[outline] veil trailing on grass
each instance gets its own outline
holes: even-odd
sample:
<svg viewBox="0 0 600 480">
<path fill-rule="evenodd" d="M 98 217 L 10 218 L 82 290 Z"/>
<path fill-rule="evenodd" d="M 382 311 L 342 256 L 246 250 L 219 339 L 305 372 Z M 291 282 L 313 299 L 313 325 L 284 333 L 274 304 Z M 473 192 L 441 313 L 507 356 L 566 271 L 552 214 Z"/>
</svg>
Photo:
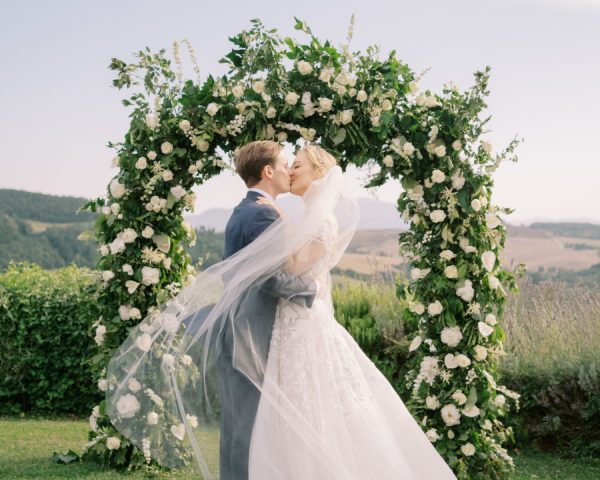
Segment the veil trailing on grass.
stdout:
<svg viewBox="0 0 600 480">
<path fill-rule="evenodd" d="M 158 312 L 145 318 L 131 330 L 128 337 L 114 352 L 107 369 L 106 411 L 114 426 L 147 455 L 167 467 L 176 468 L 191 464 L 207 479 L 214 478 L 218 455 L 217 440 L 221 415 L 226 407 L 219 402 L 218 388 L 221 363 L 224 359 L 251 381 L 261 393 L 269 346 L 268 339 L 272 325 L 253 314 L 251 298 L 260 294 L 273 294 L 269 283 L 279 271 L 289 269 L 293 258 L 293 274 L 301 276 L 310 270 L 315 259 L 315 240 L 324 222 L 334 216 L 338 230 L 333 254 L 328 256 L 327 271 L 338 262 L 355 232 L 359 220 L 356 200 L 345 192 L 342 170 L 336 166 L 325 175 L 312 183 L 304 195 L 305 211 L 301 221 L 285 218 L 278 219 L 254 241 L 234 255 L 202 272 L 175 297 L 161 307 Z M 291 402 L 277 400 L 280 416 L 299 436 L 307 447 L 326 457 L 328 439 L 324 438 L 310 426 L 310 421 L 297 413 Z M 270 387 L 269 395 L 285 396 L 284 391 L 274 392 Z M 295 292 L 287 297 L 292 301 L 303 292 Z"/>
</svg>

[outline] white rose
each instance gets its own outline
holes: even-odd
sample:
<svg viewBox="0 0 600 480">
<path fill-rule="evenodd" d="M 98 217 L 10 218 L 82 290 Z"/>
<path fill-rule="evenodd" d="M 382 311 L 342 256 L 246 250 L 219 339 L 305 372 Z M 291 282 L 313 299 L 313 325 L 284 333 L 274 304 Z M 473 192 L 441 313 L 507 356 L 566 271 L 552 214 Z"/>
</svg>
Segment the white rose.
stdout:
<svg viewBox="0 0 600 480">
<path fill-rule="evenodd" d="M 433 183 L 441 183 L 445 181 L 446 177 L 446 175 L 441 170 L 437 169 L 436 169 L 432 172 L 431 179 Z"/>
<path fill-rule="evenodd" d="M 444 327 L 440 335 L 440 338 L 443 343 L 451 347 L 455 347 L 459 344 L 463 337 L 459 326 L 454 326 L 452 327 Z"/>
<path fill-rule="evenodd" d="M 141 350 L 145 352 L 149 351 L 152 345 L 152 337 L 147 333 L 143 333 L 143 334 L 137 337 L 135 342 L 137 347 Z"/>
<path fill-rule="evenodd" d="M 209 116 L 214 116 L 218 111 L 220 107 L 217 104 L 213 103 L 209 103 L 207 106 L 206 110 Z"/>
<path fill-rule="evenodd" d="M 447 278 L 453 279 L 458 277 L 458 272 L 457 267 L 453 265 L 449 265 L 444 269 L 444 273 Z"/>
<path fill-rule="evenodd" d="M 345 125 L 348 124 L 352 122 L 353 112 L 352 110 L 343 110 L 340 115 L 340 119 L 341 123 Z"/>
<path fill-rule="evenodd" d="M 439 223 L 443 221 L 446 217 L 446 215 L 444 211 L 438 209 L 431 212 L 429 216 L 431 220 L 435 223 Z"/>
<path fill-rule="evenodd" d="M 394 160 L 392 156 L 391 155 L 387 155 L 383 158 L 383 162 L 386 167 L 391 168 L 394 166 Z"/>
<path fill-rule="evenodd" d="M 136 397 L 133 394 L 129 393 L 122 396 L 117 400 L 116 405 L 117 411 L 121 418 L 131 418 L 136 415 L 140 408 L 140 404 Z"/>
<path fill-rule="evenodd" d="M 160 277 L 160 270 L 157 268 L 145 266 L 142 269 L 142 283 L 147 286 L 159 283 Z"/>
<path fill-rule="evenodd" d="M 441 438 L 438 434 L 436 430 L 437 429 L 431 429 L 426 432 L 426 435 L 428 439 L 432 444 Z"/>
<path fill-rule="evenodd" d="M 438 145 L 434 150 L 435 154 L 439 157 L 442 157 L 446 155 L 446 147 L 443 145 Z"/>
<path fill-rule="evenodd" d="M 240 98 L 244 93 L 244 89 L 242 86 L 238 85 L 237 85 L 232 88 L 232 94 L 233 94 L 235 98 Z"/>
<path fill-rule="evenodd" d="M 477 344 L 474 348 L 475 353 L 474 358 L 477 361 L 482 361 L 486 359 L 487 355 L 487 350 L 484 346 L 478 345 Z"/>
<path fill-rule="evenodd" d="M 135 281 L 131 280 L 127 280 L 125 283 L 125 285 L 127 289 L 129 294 L 133 294 L 135 292 L 139 285 L 139 283 Z"/>
<path fill-rule="evenodd" d="M 135 230 L 131 228 L 127 228 L 123 230 L 121 238 L 126 243 L 133 243 L 137 237 L 138 236 Z"/>
<path fill-rule="evenodd" d="M 500 284 L 499 279 L 496 277 L 492 275 L 488 275 L 488 281 L 490 288 L 495 290 L 495 289 L 499 288 Z"/>
<path fill-rule="evenodd" d="M 393 106 L 392 102 L 388 99 L 386 99 L 382 102 L 381 107 L 383 111 L 388 111 L 392 110 Z"/>
<path fill-rule="evenodd" d="M 105 335 L 105 334 L 107 330 L 105 325 L 98 325 L 96 328 L 95 333 L 96 335 L 101 336 Z"/>
<path fill-rule="evenodd" d="M 357 92 L 357 96 L 356 97 L 359 102 L 363 102 L 367 100 L 368 98 L 368 97 L 367 93 L 363 90 L 362 89 Z"/>
<path fill-rule="evenodd" d="M 162 173 L 162 177 L 163 181 L 171 181 L 173 178 L 173 172 L 169 170 L 164 170 Z"/>
<path fill-rule="evenodd" d="M 505 406 L 506 402 L 506 397 L 503 395 L 497 395 L 495 399 L 494 400 L 494 405 L 497 407 L 501 408 Z"/>
<path fill-rule="evenodd" d="M 108 383 L 106 379 L 102 378 L 100 378 L 98 382 L 98 386 L 99 390 L 104 391 L 104 392 L 108 390 Z"/>
<path fill-rule="evenodd" d="M 321 70 L 319 77 L 320 80 L 326 83 L 330 81 L 332 76 L 334 72 L 334 69 L 330 67 L 326 67 Z"/>
<path fill-rule="evenodd" d="M 170 192 L 177 202 L 187 194 L 187 193 L 186 189 L 180 185 L 176 185 L 178 186 L 172 187 L 170 188 Z"/>
<path fill-rule="evenodd" d="M 443 310 L 443 306 L 440 302 L 436 300 L 435 302 L 429 304 L 427 308 L 428 313 L 433 316 L 435 315 L 439 315 Z"/>
<path fill-rule="evenodd" d="M 409 352 L 411 352 L 415 350 L 421 345 L 422 341 L 422 340 L 421 336 L 416 336 L 412 341 L 409 347 Z"/>
<path fill-rule="evenodd" d="M 299 61 L 297 66 L 298 68 L 299 73 L 303 74 L 301 75 L 306 75 L 311 73 L 313 69 L 311 64 L 303 60 Z"/>
<path fill-rule="evenodd" d="M 208 150 L 210 146 L 209 142 L 203 139 L 196 139 L 195 145 L 199 151 L 204 152 L 208 151 Z"/>
<path fill-rule="evenodd" d="M 147 154 L 148 159 L 153 160 L 155 160 L 157 157 L 157 153 L 154 151 L 149 151 Z"/>
<path fill-rule="evenodd" d="M 444 359 L 444 363 L 447 369 L 454 369 L 458 367 L 458 364 L 456 360 L 456 356 L 451 353 L 447 353 Z"/>
<path fill-rule="evenodd" d="M 318 97 L 319 106 L 318 110 L 320 111 L 318 112 L 328 112 L 332 109 L 333 101 L 334 100 L 324 97 Z"/>
<path fill-rule="evenodd" d="M 492 313 L 486 314 L 485 321 L 488 325 L 493 326 L 497 324 L 497 320 L 496 316 Z"/>
<path fill-rule="evenodd" d="M 286 103 L 293 106 L 297 104 L 299 98 L 300 98 L 298 94 L 294 92 L 290 92 L 286 95 L 285 99 Z"/>
<path fill-rule="evenodd" d="M 465 368 L 471 365 L 471 361 L 467 356 L 463 354 L 458 354 L 460 355 L 456 355 L 455 359 L 458 366 L 458 367 Z"/>
<path fill-rule="evenodd" d="M 124 195 L 125 191 L 125 189 L 124 185 L 120 183 L 117 179 L 113 179 L 110 184 L 109 188 L 111 195 L 115 198 L 120 198 Z"/>
<path fill-rule="evenodd" d="M 490 154 L 492 150 L 492 145 L 491 143 L 486 141 L 482 141 L 481 144 L 482 147 L 484 151 L 488 154 Z"/>
<path fill-rule="evenodd" d="M 173 146 L 170 142 L 166 141 L 161 144 L 161 152 L 164 154 L 170 154 L 173 150 Z"/>
<path fill-rule="evenodd" d="M 465 280 L 463 286 L 459 288 L 456 289 L 456 293 L 459 297 L 465 301 L 469 302 L 473 299 L 474 295 L 474 290 L 472 286 L 472 282 L 469 280 Z"/>
<path fill-rule="evenodd" d="M 440 253 L 440 257 L 445 260 L 451 260 L 457 255 L 454 253 L 450 250 L 445 250 Z"/>
<path fill-rule="evenodd" d="M 126 247 L 125 243 L 123 239 L 118 237 L 112 242 L 109 245 L 110 250 L 113 255 L 116 254 L 120 253 L 124 251 Z"/>
<path fill-rule="evenodd" d="M 141 317 L 141 313 L 139 309 L 135 307 L 131 307 L 129 311 L 130 319 L 140 319 Z"/>
<path fill-rule="evenodd" d="M 467 399 L 466 395 L 462 392 L 462 391 L 458 390 L 453 393 L 451 398 L 459 405 L 463 405 L 466 403 Z"/>
<path fill-rule="evenodd" d="M 475 451 L 475 448 L 473 444 L 471 443 L 467 443 L 463 445 L 462 444 L 461 449 L 462 453 L 466 456 L 470 456 L 474 455 Z"/>
<path fill-rule="evenodd" d="M 467 407 L 462 410 L 462 413 L 466 416 L 470 418 L 473 418 L 479 416 L 480 412 L 479 408 L 477 406 L 473 405 Z"/>
<path fill-rule="evenodd" d="M 174 365 L 175 361 L 175 359 L 173 355 L 166 353 L 165 353 L 162 358 L 162 360 L 168 367 L 172 367 Z"/>
<path fill-rule="evenodd" d="M 106 441 L 107 448 L 110 450 L 118 450 L 120 447 L 120 439 L 117 437 L 108 437 Z"/>
<path fill-rule="evenodd" d="M 104 281 L 108 281 L 114 278 L 114 273 L 111 271 L 103 271 L 102 274 L 102 278 Z"/>
<path fill-rule="evenodd" d="M 272 106 L 271 106 L 267 109 L 266 116 L 268 118 L 275 118 L 277 113 L 276 109 Z"/>
<path fill-rule="evenodd" d="M 452 144 L 452 148 L 456 151 L 460 150 L 462 148 L 462 144 L 460 140 L 455 140 Z"/>
<path fill-rule="evenodd" d="M 482 207 L 481 203 L 479 199 L 473 199 L 471 202 L 471 206 L 473 210 L 477 212 L 480 211 L 481 207 Z"/>
<path fill-rule="evenodd" d="M 402 151 L 405 155 L 410 156 L 414 153 L 415 149 L 415 148 L 412 143 L 406 141 L 402 147 Z"/>
<path fill-rule="evenodd" d="M 142 156 L 136 161 L 135 166 L 136 169 L 141 170 L 145 169 L 147 166 L 147 160 L 146 158 Z"/>
<path fill-rule="evenodd" d="M 410 311 L 418 315 L 422 315 L 424 313 L 425 309 L 424 305 L 420 303 L 416 303 L 418 304 L 412 304 L 410 307 Z"/>
<path fill-rule="evenodd" d="M 485 268 L 489 273 L 493 270 L 496 259 L 496 255 L 491 251 L 485 251 L 481 256 L 482 263 Z"/>
<path fill-rule="evenodd" d="M 277 134 L 277 138 L 279 142 L 285 142 L 287 139 L 287 133 L 282 131 Z"/>
<path fill-rule="evenodd" d="M 441 415 L 443 420 L 447 426 L 451 426 L 460 424 L 460 418 L 461 414 L 457 407 L 453 404 L 448 404 L 441 408 Z"/>
<path fill-rule="evenodd" d="M 134 378 L 130 378 L 130 379 L 128 382 L 128 389 L 134 393 L 140 390 L 141 386 L 141 385 L 138 380 Z"/>
<path fill-rule="evenodd" d="M 438 409 L 440 407 L 440 403 L 436 396 L 427 396 L 426 399 L 426 405 L 428 409 L 434 410 Z"/>
<path fill-rule="evenodd" d="M 191 128 L 191 124 L 188 120 L 184 119 L 179 122 L 179 128 L 184 132 L 188 132 Z"/>
<path fill-rule="evenodd" d="M 483 322 L 478 322 L 478 330 L 481 335 L 486 338 L 493 333 L 494 329 L 490 326 Z"/>
<path fill-rule="evenodd" d="M 159 417 L 157 413 L 153 411 L 152 411 L 147 414 L 147 423 L 150 425 L 155 425 L 158 423 Z"/>
<path fill-rule="evenodd" d="M 101 245 L 99 248 L 99 249 L 101 256 L 105 256 L 108 255 L 109 251 L 109 247 L 106 245 Z"/>
<path fill-rule="evenodd" d="M 259 94 L 263 93 L 265 88 L 265 84 L 264 81 L 260 80 L 254 82 L 252 87 L 253 91 Z"/>
<path fill-rule="evenodd" d="M 152 227 L 148 226 L 147 225 L 141 233 L 143 237 L 148 239 L 152 237 L 154 235 L 154 231 Z"/>
<path fill-rule="evenodd" d="M 129 307 L 125 305 L 121 305 L 118 310 L 119 315 L 121 319 L 121 320 L 125 321 L 130 319 L 130 307 Z"/>
</svg>

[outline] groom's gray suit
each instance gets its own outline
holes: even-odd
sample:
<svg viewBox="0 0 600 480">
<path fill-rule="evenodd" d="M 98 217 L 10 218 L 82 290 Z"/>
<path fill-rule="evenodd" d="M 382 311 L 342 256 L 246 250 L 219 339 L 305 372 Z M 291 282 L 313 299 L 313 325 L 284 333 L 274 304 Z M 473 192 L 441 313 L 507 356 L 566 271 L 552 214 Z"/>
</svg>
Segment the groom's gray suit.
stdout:
<svg viewBox="0 0 600 480">
<path fill-rule="evenodd" d="M 247 480 L 250 439 L 260 397 L 260 392 L 246 376 L 234 367 L 232 359 L 234 353 L 231 326 L 228 322 L 222 334 L 221 352 L 218 359 L 219 371 L 219 393 L 221 405 L 220 480 Z M 253 347 L 258 349 L 260 358 L 266 359 L 269 347 L 278 299 L 285 298 L 311 307 L 317 291 L 317 285 L 313 280 L 288 274 L 282 271 L 278 271 L 266 281 L 260 290 L 252 290 L 243 301 L 244 318 L 235 318 L 235 322 L 248 329 L 252 337 Z M 224 258 L 228 258 L 252 242 L 272 224 L 278 217 L 276 210 L 269 206 L 256 203 L 261 193 L 249 191 L 244 199 L 234 210 L 226 226 Z"/>
</svg>

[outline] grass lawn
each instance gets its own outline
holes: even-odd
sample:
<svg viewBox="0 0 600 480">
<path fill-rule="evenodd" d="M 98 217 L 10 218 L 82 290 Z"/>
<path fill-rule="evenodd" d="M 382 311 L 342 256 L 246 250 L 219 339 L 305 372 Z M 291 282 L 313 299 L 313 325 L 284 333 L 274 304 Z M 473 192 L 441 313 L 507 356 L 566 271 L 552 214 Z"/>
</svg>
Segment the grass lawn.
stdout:
<svg viewBox="0 0 600 480">
<path fill-rule="evenodd" d="M 79 464 L 59 465 L 52 463 L 51 458 L 53 451 L 66 452 L 69 448 L 79 453 L 87 440 L 88 423 L 84 420 L 37 420 L 7 419 L 0 419 L 0 479 L 7 480 L 28 479 L 52 480 L 73 479 L 100 480 L 121 478 L 136 479 L 149 478 L 142 473 L 120 474 L 110 470 L 104 471 L 96 465 Z M 517 471 L 514 480 L 595 480 L 600 478 L 600 460 L 567 460 L 555 458 L 549 455 L 528 452 L 516 456 Z M 197 479 L 197 475 L 173 474 L 161 474 L 159 478 L 178 480 Z"/>
</svg>

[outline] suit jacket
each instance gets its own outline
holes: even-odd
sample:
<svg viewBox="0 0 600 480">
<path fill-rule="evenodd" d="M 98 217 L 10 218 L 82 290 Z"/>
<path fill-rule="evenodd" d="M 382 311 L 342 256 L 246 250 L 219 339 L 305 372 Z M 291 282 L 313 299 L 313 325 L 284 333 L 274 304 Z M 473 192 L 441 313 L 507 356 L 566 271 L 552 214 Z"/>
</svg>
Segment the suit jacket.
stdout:
<svg viewBox="0 0 600 480">
<path fill-rule="evenodd" d="M 247 328 L 251 330 L 253 338 L 261 352 L 266 357 L 270 340 L 277 305 L 279 298 L 285 298 L 291 301 L 311 307 L 317 292 L 317 285 L 315 281 L 309 278 L 299 277 L 280 270 L 276 272 L 265 282 L 259 291 L 251 290 L 244 300 L 244 314 L 246 318 L 235 319 L 239 328 Z M 233 255 L 253 241 L 269 227 L 280 216 L 271 206 L 258 204 L 257 199 L 261 196 L 259 192 L 249 191 L 246 196 L 234 210 L 226 226 L 225 233 L 225 240 L 224 259 Z M 232 340 L 230 331 L 225 331 L 224 354 L 229 357 L 232 353 Z"/>
</svg>

